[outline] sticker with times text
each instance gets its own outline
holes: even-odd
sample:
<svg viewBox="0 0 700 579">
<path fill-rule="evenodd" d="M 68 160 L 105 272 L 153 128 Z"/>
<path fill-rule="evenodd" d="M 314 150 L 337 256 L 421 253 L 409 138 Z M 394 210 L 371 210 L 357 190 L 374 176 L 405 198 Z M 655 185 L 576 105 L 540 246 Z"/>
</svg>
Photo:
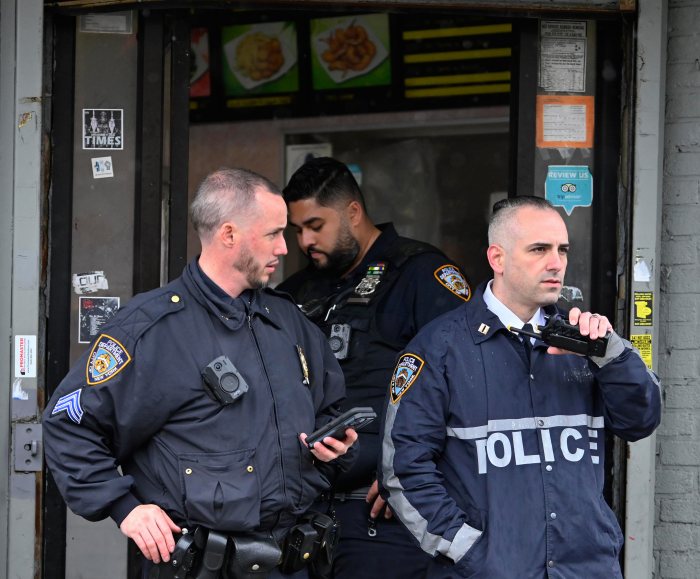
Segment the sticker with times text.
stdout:
<svg viewBox="0 0 700 579">
<path fill-rule="evenodd" d="M 399 400 L 408 390 L 416 380 L 424 365 L 425 361 L 415 354 L 408 353 L 401 356 L 398 362 L 391 380 L 390 387 L 390 395 L 392 404 L 396 404 Z"/>
</svg>

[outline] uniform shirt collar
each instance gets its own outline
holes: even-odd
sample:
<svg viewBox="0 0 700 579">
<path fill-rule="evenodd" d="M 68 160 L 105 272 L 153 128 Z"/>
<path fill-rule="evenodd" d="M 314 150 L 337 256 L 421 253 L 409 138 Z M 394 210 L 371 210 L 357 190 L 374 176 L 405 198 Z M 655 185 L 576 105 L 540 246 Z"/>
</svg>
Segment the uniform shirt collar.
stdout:
<svg viewBox="0 0 700 579">
<path fill-rule="evenodd" d="M 489 281 L 484 290 L 483 297 L 485 303 L 488 309 L 495 314 L 506 328 L 513 327 L 520 329 L 524 324 L 520 318 L 514 313 L 494 295 L 491 289 L 493 280 Z M 535 328 L 546 323 L 542 308 L 538 308 L 532 317 L 528 322 Z"/>
</svg>

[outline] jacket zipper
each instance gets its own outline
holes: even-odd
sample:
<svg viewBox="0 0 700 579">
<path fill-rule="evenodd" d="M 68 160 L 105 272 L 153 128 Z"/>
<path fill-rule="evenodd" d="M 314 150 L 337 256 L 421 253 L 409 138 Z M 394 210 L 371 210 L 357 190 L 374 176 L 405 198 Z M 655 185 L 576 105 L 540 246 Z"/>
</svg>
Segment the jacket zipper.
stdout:
<svg viewBox="0 0 700 579">
<path fill-rule="evenodd" d="M 289 500 L 286 484 L 286 479 L 283 461 L 282 458 L 283 449 L 281 439 L 280 426 L 279 426 L 277 406 L 274 393 L 261 350 L 252 325 L 252 317 L 250 313 L 247 316 L 249 330 L 254 341 L 260 362 L 267 380 L 270 393 L 272 398 L 275 423 L 277 432 L 278 451 L 279 461 L 279 466 L 282 478 L 282 486 L 285 500 Z"/>
</svg>

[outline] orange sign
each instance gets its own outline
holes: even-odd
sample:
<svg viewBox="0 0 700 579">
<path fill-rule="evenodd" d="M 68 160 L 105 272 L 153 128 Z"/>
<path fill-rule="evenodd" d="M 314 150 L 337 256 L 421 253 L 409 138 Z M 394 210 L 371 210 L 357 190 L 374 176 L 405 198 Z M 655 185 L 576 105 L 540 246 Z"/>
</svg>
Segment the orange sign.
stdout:
<svg viewBox="0 0 700 579">
<path fill-rule="evenodd" d="M 559 96 L 537 95 L 537 122 L 536 143 L 539 148 L 592 148 L 593 144 L 594 118 L 594 96 Z"/>
</svg>

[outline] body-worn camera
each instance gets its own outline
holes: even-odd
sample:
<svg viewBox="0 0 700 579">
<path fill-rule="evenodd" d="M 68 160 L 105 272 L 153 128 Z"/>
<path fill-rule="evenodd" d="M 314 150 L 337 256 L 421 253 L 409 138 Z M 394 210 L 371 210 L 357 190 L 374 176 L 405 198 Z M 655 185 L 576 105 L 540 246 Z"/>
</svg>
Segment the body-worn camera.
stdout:
<svg viewBox="0 0 700 579">
<path fill-rule="evenodd" d="M 329 345 L 335 357 L 340 360 L 347 359 L 349 352 L 351 329 L 349 324 L 332 324 L 331 331 L 328 340 Z"/>
<path fill-rule="evenodd" d="M 245 380 L 227 356 L 220 356 L 208 364 L 203 371 L 202 375 L 205 388 L 209 395 L 216 401 L 223 405 L 231 404 L 235 402 L 248 391 L 248 386 Z"/>
</svg>

